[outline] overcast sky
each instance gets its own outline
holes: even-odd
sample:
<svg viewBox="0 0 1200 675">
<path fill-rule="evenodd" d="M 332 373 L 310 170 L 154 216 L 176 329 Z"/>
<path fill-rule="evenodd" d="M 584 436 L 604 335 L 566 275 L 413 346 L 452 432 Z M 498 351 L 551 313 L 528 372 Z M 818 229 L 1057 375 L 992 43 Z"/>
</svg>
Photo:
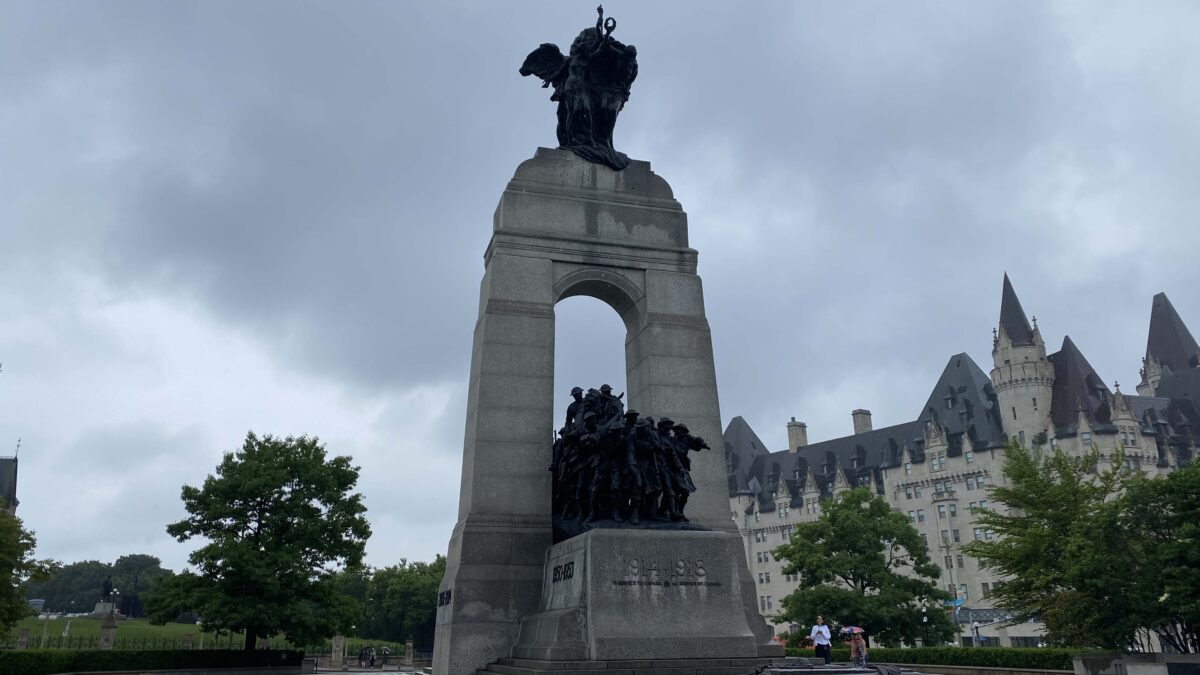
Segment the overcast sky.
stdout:
<svg viewBox="0 0 1200 675">
<path fill-rule="evenodd" d="M 493 208 L 518 163 L 556 141 L 549 92 L 516 72 L 525 55 L 543 41 L 565 46 L 596 16 L 591 2 L 41 2 L 0 2 L 0 454 L 20 444 L 19 514 L 38 535 L 40 555 L 71 561 L 149 552 L 180 569 L 191 547 L 167 537 L 164 524 L 182 517 L 179 486 L 199 483 L 247 433 L 313 434 L 358 463 L 372 527 L 367 562 L 377 566 L 444 553 L 456 515 L 470 344 Z M 638 47 L 640 74 L 616 128 L 617 148 L 652 163 L 686 209 L 707 295 L 724 421 L 743 415 L 773 449 L 784 449 L 789 416 L 808 422 L 811 441 L 849 434 L 851 408 L 870 408 L 877 427 L 914 419 L 950 355 L 965 351 L 987 372 L 1005 270 L 1054 351 L 1069 333 L 1106 381 L 1134 391 L 1154 293 L 1165 290 L 1193 332 L 1200 331 L 1198 195 L 1200 191 L 1200 6 L 1195 3 L 607 2 L 619 39 Z M 556 389 L 623 382 L 623 325 L 600 301 L 575 297 L 558 305 Z"/>
</svg>

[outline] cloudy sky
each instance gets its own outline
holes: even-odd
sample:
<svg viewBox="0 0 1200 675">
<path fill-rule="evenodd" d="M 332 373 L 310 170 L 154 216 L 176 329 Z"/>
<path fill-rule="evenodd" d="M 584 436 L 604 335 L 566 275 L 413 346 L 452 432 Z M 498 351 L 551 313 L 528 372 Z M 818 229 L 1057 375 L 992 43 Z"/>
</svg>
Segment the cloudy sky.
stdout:
<svg viewBox="0 0 1200 675">
<path fill-rule="evenodd" d="M 38 534 L 41 554 L 71 562 L 145 551 L 180 569 L 191 547 L 168 538 L 163 525 L 182 516 L 179 487 L 200 482 L 245 433 L 314 434 L 357 462 L 374 532 L 367 561 L 379 566 L 444 553 L 456 512 L 470 343 L 492 212 L 517 163 L 556 141 L 549 93 L 516 73 L 525 54 L 546 40 L 564 46 L 595 17 L 589 2 L 53 2 L 0 0 L 0 454 L 20 443 L 20 515 Z M 1200 6 L 1194 3 L 612 2 L 618 38 L 639 48 L 640 75 L 617 127 L 617 146 L 668 179 L 687 212 L 707 294 L 724 420 L 742 414 L 771 446 L 783 449 L 790 415 L 807 422 L 812 441 L 848 434 L 851 408 L 870 407 L 879 426 L 913 419 L 950 355 L 966 351 L 987 371 L 1004 270 L 1053 349 L 1068 332 L 1107 381 L 1136 384 L 1153 293 L 1165 290 L 1192 330 L 1200 332 L 1197 196 L 1200 185 Z M 558 386 L 623 382 L 623 324 L 599 301 L 576 297 L 558 305 Z"/>
</svg>

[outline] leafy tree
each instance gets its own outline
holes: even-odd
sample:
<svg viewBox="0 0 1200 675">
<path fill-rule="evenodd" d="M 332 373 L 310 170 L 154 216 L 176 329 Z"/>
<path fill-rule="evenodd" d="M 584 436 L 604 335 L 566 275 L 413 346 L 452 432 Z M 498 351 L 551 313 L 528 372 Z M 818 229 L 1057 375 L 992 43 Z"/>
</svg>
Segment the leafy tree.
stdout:
<svg viewBox="0 0 1200 675">
<path fill-rule="evenodd" d="M 432 647 L 435 625 L 438 588 L 445 571 L 446 558 L 438 555 L 433 563 L 419 562 L 410 563 L 403 559 L 396 565 L 377 569 L 370 578 L 363 627 L 358 633 L 363 636 L 400 642 L 410 638 L 418 648 Z"/>
<path fill-rule="evenodd" d="M 943 643 L 953 638 L 954 628 L 941 606 L 950 596 L 934 584 L 941 571 L 930 559 L 927 545 L 905 516 L 891 509 L 886 501 L 862 487 L 842 494 L 827 503 L 817 521 L 796 525 L 789 542 L 774 550 L 774 556 L 784 561 L 783 574 L 799 574 L 799 588 L 783 600 L 783 619 L 807 625 L 819 613 L 833 626 L 858 625 L 869 635 L 886 644 L 923 640 L 926 645 Z"/>
<path fill-rule="evenodd" d="M 7 632 L 22 618 L 31 613 L 30 607 L 20 589 L 21 585 L 31 579 L 37 580 L 47 577 L 59 564 L 51 560 L 37 560 L 33 558 L 36 542 L 34 533 L 24 528 L 20 519 L 8 513 L 3 507 L 3 500 L 0 500 L 0 630 Z"/>
<path fill-rule="evenodd" d="M 1142 624 L 1151 628 L 1163 643 L 1180 653 L 1200 653 L 1200 464 L 1192 463 L 1161 479 L 1136 479 L 1129 487 L 1122 501 L 1124 522 L 1119 534 L 1142 552 L 1140 567 L 1126 570 L 1126 576 L 1135 578 L 1141 590 L 1137 612 Z"/>
<path fill-rule="evenodd" d="M 191 553 L 188 560 L 197 570 L 159 579 L 147 603 L 152 620 L 162 623 L 187 610 L 198 610 L 207 629 L 246 631 L 245 649 L 253 649 L 257 638 L 283 633 L 293 643 L 308 644 L 348 628 L 354 619 L 354 602 L 330 584 L 336 567 L 360 568 L 369 531 L 361 494 L 351 493 L 358 480 L 358 471 L 344 455 L 328 458 L 317 438 L 259 436 L 249 432 L 240 451 L 226 453 L 215 474 L 208 476 L 201 487 L 183 486 L 181 496 L 190 517 L 167 526 L 167 532 L 182 542 L 198 536 L 208 543 Z"/>
<path fill-rule="evenodd" d="M 981 565 L 1007 579 L 992 592 L 996 604 L 1024 620 L 1042 620 L 1048 642 L 1061 646 L 1119 648 L 1131 647 L 1140 619 L 1136 610 L 1147 592 L 1131 572 L 1141 568 L 1143 553 L 1138 542 L 1129 538 L 1123 527 L 1122 504 L 1113 499 L 1128 485 L 1130 474 L 1123 466 L 1123 456 L 1118 452 L 1104 471 L 1097 471 L 1099 456 L 1096 451 L 1073 457 L 1056 448 L 1048 452 L 1028 450 L 1015 442 L 1006 447 L 1004 473 L 1007 485 L 991 487 L 990 497 L 1005 509 L 983 511 L 976 522 L 999 536 L 995 540 L 971 542 L 963 550 L 978 559 Z"/>
<path fill-rule="evenodd" d="M 114 587 L 120 591 L 120 611 L 130 617 L 142 616 L 140 594 L 150 588 L 153 578 L 174 573 L 162 567 L 159 558 L 144 554 L 124 555 L 111 565 L 98 561 L 81 561 L 63 566 L 42 583 L 27 583 L 24 588 L 25 598 L 44 598 L 46 610 L 66 612 L 85 612 L 91 610 L 100 597 L 102 581 L 111 575 Z"/>
<path fill-rule="evenodd" d="M 66 564 L 43 581 L 25 584 L 25 596 L 31 599 L 40 598 L 45 600 L 45 609 L 50 611 L 69 612 L 84 612 L 91 611 L 101 595 L 101 585 L 104 579 L 111 574 L 111 567 L 104 562 L 90 560 Z"/>
</svg>

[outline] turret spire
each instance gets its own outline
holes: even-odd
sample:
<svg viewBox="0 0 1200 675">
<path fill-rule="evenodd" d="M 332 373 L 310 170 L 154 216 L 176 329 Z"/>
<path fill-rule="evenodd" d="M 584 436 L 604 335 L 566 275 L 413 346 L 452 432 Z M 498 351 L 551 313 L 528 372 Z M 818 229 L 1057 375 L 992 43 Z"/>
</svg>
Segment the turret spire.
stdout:
<svg viewBox="0 0 1200 675">
<path fill-rule="evenodd" d="M 1197 366 L 1200 359 L 1200 347 L 1170 302 L 1165 293 L 1159 293 L 1154 296 L 1146 352 L 1147 360 L 1151 360 L 1176 372 Z"/>
<path fill-rule="evenodd" d="M 1025 346 L 1034 344 L 1033 334 L 1034 330 L 1027 317 L 1008 277 L 1005 272 L 1003 283 L 1002 301 L 1000 315 L 1000 327 L 1010 340 L 1014 346 Z"/>
</svg>

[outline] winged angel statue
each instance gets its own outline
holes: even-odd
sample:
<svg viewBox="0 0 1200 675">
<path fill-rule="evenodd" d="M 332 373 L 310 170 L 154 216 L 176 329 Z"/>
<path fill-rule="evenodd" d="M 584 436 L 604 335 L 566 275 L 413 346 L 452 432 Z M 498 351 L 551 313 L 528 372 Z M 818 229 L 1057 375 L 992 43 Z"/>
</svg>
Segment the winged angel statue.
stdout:
<svg viewBox="0 0 1200 675">
<path fill-rule="evenodd" d="M 522 76 L 535 75 L 544 81 L 543 88 L 553 86 L 554 92 L 550 99 L 557 102 L 557 136 L 560 147 L 570 150 L 587 160 L 621 170 L 629 164 L 629 157 L 613 148 L 613 132 L 618 114 L 629 97 L 630 87 L 638 73 L 635 46 L 625 45 L 610 37 L 617 24 L 612 17 L 605 19 L 600 5 L 595 27 L 586 28 L 576 38 L 570 48 L 568 56 L 564 56 L 556 44 L 544 43 L 528 55 L 519 71 Z"/>
</svg>

